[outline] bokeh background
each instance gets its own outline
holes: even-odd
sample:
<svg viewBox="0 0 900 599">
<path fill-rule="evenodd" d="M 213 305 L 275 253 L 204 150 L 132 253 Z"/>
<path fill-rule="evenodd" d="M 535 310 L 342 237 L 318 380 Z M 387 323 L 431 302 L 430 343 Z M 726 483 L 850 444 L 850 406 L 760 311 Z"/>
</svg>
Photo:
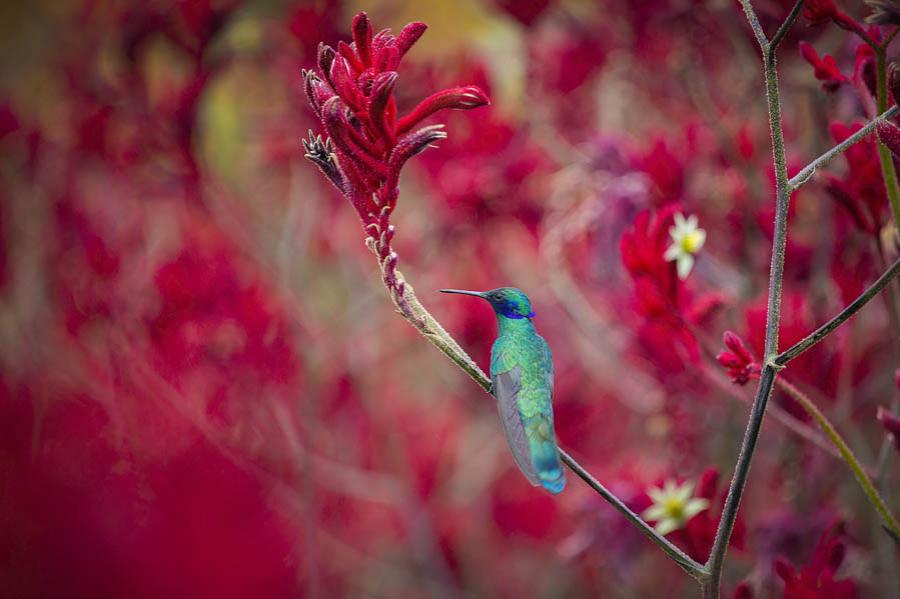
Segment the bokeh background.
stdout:
<svg viewBox="0 0 900 599">
<path fill-rule="evenodd" d="M 759 53 L 735 1 L 472 0 L 347 2 L 342 1 L 46 1 L 1 3 L 0 30 L 0 595 L 15 597 L 692 597 L 694 584 L 574 476 L 558 498 L 532 488 L 514 468 L 491 399 L 396 315 L 352 209 L 303 156 L 300 140 L 309 128 L 321 130 L 304 98 L 300 69 L 313 67 L 317 43 L 348 40 L 352 14 L 364 8 L 378 29 L 423 20 L 430 28 L 404 60 L 396 90 L 401 111 L 442 87 L 477 83 L 493 98 L 490 107 L 442 114 L 450 138 L 411 161 L 401 181 L 395 249 L 421 300 L 485 369 L 496 326 L 487 304 L 438 294 L 437 289 L 519 286 L 530 294 L 556 363 L 556 423 L 561 444 L 637 511 L 650 506 L 647 490 L 667 480 L 697 483 L 712 505 L 670 537 L 698 559 L 705 559 L 746 420 L 753 385 L 734 385 L 715 359 L 728 328 L 761 354 L 773 209 L 773 183 Z M 798 406 L 777 392 L 762 435 L 726 571 L 726 593 L 798 597 L 897 596 L 897 555 L 852 477 Z M 794 197 L 791 211 L 782 346 L 795 342 L 858 294 L 896 254 L 874 148 L 869 141 Z M 786 375 L 822 407 L 878 479 L 895 511 L 897 471 L 875 410 L 896 400 L 897 349 L 886 304 L 878 299 L 830 339 L 792 364 Z M 870 115 L 858 40 L 839 28 L 800 21 L 784 43 L 780 64 L 791 171 L 796 170 Z M 696 214 L 708 239 L 688 280 L 657 276 L 673 213 Z M 834 56 L 848 80 L 827 94 L 797 47 L 801 39 Z M 792 595 L 773 565 L 780 559 L 813 577 L 818 594 Z M 755 1 L 766 28 L 776 28 L 791 2 Z M 863 3 L 845 2 L 849 14 L 865 17 Z"/>
</svg>

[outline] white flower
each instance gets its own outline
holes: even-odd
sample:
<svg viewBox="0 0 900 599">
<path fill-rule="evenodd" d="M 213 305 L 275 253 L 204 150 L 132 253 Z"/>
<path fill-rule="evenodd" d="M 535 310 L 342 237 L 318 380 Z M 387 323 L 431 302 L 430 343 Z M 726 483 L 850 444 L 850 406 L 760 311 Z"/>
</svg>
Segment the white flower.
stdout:
<svg viewBox="0 0 900 599">
<path fill-rule="evenodd" d="M 673 242 L 667 249 L 664 255 L 666 261 L 676 261 L 676 267 L 679 278 L 683 280 L 687 278 L 693 268 L 694 260 L 694 255 L 700 251 L 706 241 L 706 231 L 698 227 L 698 220 L 696 215 L 690 215 L 686 220 L 681 213 L 676 213 L 674 217 L 675 223 L 669 230 L 669 234 Z"/>
<path fill-rule="evenodd" d="M 648 494 L 653 501 L 653 505 L 642 513 L 644 519 L 656 522 L 655 529 L 663 536 L 675 530 L 683 528 L 688 520 L 709 507 L 709 500 L 702 498 L 692 497 L 694 486 L 693 482 L 686 482 L 680 486 L 672 479 L 665 481 L 663 488 L 652 488 L 648 490 Z"/>
</svg>

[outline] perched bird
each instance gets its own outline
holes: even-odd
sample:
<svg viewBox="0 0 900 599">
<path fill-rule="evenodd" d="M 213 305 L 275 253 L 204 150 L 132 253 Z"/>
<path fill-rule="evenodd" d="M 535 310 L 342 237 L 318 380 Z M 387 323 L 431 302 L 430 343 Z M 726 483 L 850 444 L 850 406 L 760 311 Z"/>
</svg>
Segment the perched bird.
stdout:
<svg viewBox="0 0 900 599">
<path fill-rule="evenodd" d="M 497 400 L 502 425 L 517 465 L 532 485 L 541 485 L 554 495 L 561 492 L 566 482 L 560 461 L 553 423 L 552 401 L 553 389 L 553 368 L 551 352 L 546 342 L 536 331 L 531 321 L 534 316 L 529 298 L 518 288 L 504 287 L 485 292 L 445 289 L 440 291 L 447 293 L 471 295 L 487 300 L 494 309 L 498 322 L 498 337 L 492 347 L 490 370 L 493 394 Z"/>
</svg>

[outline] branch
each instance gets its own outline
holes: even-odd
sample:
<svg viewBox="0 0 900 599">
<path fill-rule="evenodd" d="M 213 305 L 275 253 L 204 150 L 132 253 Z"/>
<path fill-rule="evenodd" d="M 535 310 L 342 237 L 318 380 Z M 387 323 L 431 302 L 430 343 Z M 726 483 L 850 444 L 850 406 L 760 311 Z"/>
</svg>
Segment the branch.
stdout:
<svg viewBox="0 0 900 599">
<path fill-rule="evenodd" d="M 791 11 L 770 41 L 768 45 L 770 52 L 774 52 L 787 33 L 796 21 L 804 4 L 804 0 L 797 0 L 794 5 Z"/>
<path fill-rule="evenodd" d="M 701 582 L 707 578 L 707 574 L 703 566 L 691 558 L 664 537 L 660 536 L 653 527 L 649 526 L 639 515 L 634 512 L 610 491 L 599 482 L 564 450 L 559 449 L 560 456 L 565 464 L 602 497 L 625 516 L 627 520 L 652 541 L 658 545 L 666 554 L 689 574 Z"/>
<path fill-rule="evenodd" d="M 787 228 L 787 218 L 791 189 L 788 182 L 774 46 L 767 42 L 755 12 L 749 0 L 740 1 L 762 50 L 769 122 L 776 179 L 776 210 L 770 270 L 766 328 L 764 365 L 747 426 L 710 555 L 706 565 L 711 577 L 703 585 L 703 596 L 718 597 L 721 576 L 725 557 L 758 438 L 778 367 L 770 361 L 777 352 Z M 779 30 L 781 38 L 796 17 L 796 12 L 799 8 L 796 4 L 791 14 Z"/>
<path fill-rule="evenodd" d="M 418 300 L 411 285 L 405 280 L 399 270 L 394 270 L 393 273 L 399 286 L 399 297 L 396 285 L 388 288 L 395 305 L 402 316 L 414 326 L 421 334 L 446 355 L 474 380 L 485 392 L 490 393 L 491 381 L 488 377 Z M 570 455 L 560 448 L 559 452 L 562 460 L 568 467 L 617 510 L 622 513 L 629 522 L 658 546 L 685 571 L 699 581 L 704 581 L 708 576 L 705 567 L 691 558 L 658 532 L 598 481 Z M 380 262 L 384 271 L 385 266 Z"/>
<path fill-rule="evenodd" d="M 872 133 L 879 123 L 891 118 L 899 112 L 900 108 L 896 105 L 882 113 L 868 123 L 858 131 L 811 162 L 788 181 L 791 190 L 795 190 L 812 178 L 818 168 L 823 167 L 836 157 L 841 154 L 853 145 Z"/>
<path fill-rule="evenodd" d="M 880 139 L 876 139 L 876 143 L 885 187 L 896 226 L 900 231 L 900 186 L 898 182 L 892 154 L 885 144 Z M 887 75 L 886 46 L 876 47 L 877 108 L 878 112 L 884 112 L 888 104 Z"/>
<path fill-rule="evenodd" d="M 868 288 L 859 296 L 839 313 L 826 323 L 802 340 L 775 357 L 773 361 L 778 367 L 782 367 L 821 341 L 843 323 L 850 318 L 887 286 L 890 282 L 900 271 L 900 259 L 899 259 Z"/>
<path fill-rule="evenodd" d="M 887 508 L 883 500 L 860 464 L 857 458 L 841 436 L 827 418 L 808 397 L 792 384 L 782 378 L 778 380 L 778 386 L 787 393 L 812 417 L 838 450 L 844 460 L 850 468 L 863 491 L 882 519 L 886 528 L 893 534 L 894 538 L 900 538 L 900 526 L 894 517 Z"/>
<path fill-rule="evenodd" d="M 769 42 L 766 37 L 758 18 L 749 0 L 740 0 L 747 19 L 760 47 L 765 54 L 768 50 Z"/>
</svg>

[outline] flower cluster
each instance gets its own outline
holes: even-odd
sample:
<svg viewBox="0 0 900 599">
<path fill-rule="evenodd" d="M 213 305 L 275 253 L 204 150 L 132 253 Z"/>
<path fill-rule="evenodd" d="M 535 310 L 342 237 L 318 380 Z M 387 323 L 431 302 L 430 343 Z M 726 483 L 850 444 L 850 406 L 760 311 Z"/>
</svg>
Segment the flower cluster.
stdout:
<svg viewBox="0 0 900 599">
<path fill-rule="evenodd" d="M 362 221 L 368 236 L 367 243 L 381 263 L 385 281 L 397 301 L 402 301 L 404 282 L 395 275 L 397 257 L 390 247 L 395 230 L 389 220 L 398 200 L 400 171 L 409 159 L 447 136 L 442 125 L 432 125 L 416 129 L 423 120 L 444 109 L 470 109 L 489 104 L 489 99 L 480 88 L 473 86 L 446 89 L 429 96 L 404 116 L 400 116 L 394 94 L 400 61 L 426 30 L 425 23 L 416 22 L 406 25 L 396 37 L 388 29 L 375 33 L 366 12 L 355 15 L 352 26 L 353 40 L 350 44 L 339 42 L 336 49 L 324 44 L 319 45 L 316 69 L 303 72 L 307 100 L 329 135 L 326 139 L 312 134 L 304 142 L 307 156 L 351 203 Z"/>
</svg>

